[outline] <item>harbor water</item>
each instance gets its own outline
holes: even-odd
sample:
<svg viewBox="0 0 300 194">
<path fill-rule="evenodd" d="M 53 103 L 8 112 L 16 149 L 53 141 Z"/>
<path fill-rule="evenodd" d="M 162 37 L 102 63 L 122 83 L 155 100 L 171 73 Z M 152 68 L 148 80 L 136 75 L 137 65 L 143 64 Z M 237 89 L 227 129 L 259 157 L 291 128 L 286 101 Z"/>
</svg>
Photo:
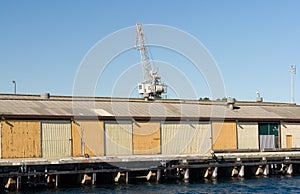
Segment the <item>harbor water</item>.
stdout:
<svg viewBox="0 0 300 194">
<path fill-rule="evenodd" d="M 12 193 L 27 194 L 32 193 L 51 194 L 56 193 L 60 194 L 67 193 L 90 193 L 94 194 L 99 193 L 141 193 L 145 194 L 147 193 L 151 194 L 178 193 L 300 193 L 300 176 L 272 176 L 270 177 L 264 177 L 242 178 L 223 178 L 215 180 L 210 180 L 198 182 L 189 183 L 181 182 L 173 182 L 161 184 L 157 183 L 126 184 L 111 184 L 107 185 L 85 186 L 73 188 L 45 189 L 38 189 L 19 192 L 7 192 Z"/>
</svg>

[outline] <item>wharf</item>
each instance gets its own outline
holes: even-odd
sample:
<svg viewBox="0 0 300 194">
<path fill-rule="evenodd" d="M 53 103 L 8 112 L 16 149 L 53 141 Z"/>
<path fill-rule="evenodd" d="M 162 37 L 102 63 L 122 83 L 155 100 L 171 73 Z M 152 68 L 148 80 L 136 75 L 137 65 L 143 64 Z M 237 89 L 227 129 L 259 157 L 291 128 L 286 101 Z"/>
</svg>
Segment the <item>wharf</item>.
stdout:
<svg viewBox="0 0 300 194">
<path fill-rule="evenodd" d="M 300 174 L 300 151 L 294 151 L 283 150 L 279 151 L 255 152 L 218 152 L 210 154 L 178 155 L 145 155 L 123 156 L 83 157 L 43 158 L 0 159 L 0 182 L 2 188 L 14 188 L 18 190 L 29 187 L 40 185 L 59 187 L 66 184 L 86 184 L 117 183 L 127 183 L 136 180 L 161 182 L 175 179 L 188 181 L 202 178 L 214 179 L 220 177 L 231 177 L 258 176 L 262 175 L 266 176 L 279 174 L 283 175 Z"/>
</svg>

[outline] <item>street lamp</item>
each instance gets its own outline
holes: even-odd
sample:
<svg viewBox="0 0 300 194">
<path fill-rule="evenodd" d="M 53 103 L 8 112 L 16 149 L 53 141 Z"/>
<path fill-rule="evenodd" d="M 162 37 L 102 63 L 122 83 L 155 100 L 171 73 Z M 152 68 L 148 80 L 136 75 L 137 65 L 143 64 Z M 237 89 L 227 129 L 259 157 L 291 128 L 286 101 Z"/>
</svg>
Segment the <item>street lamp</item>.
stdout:
<svg viewBox="0 0 300 194">
<path fill-rule="evenodd" d="M 14 85 L 14 94 L 16 94 L 16 81 L 14 79 L 12 82 Z"/>
<path fill-rule="evenodd" d="M 296 73 L 296 66 L 294 65 L 295 66 L 291 65 L 289 70 L 291 74 L 291 102 L 294 103 L 294 76 Z"/>
</svg>

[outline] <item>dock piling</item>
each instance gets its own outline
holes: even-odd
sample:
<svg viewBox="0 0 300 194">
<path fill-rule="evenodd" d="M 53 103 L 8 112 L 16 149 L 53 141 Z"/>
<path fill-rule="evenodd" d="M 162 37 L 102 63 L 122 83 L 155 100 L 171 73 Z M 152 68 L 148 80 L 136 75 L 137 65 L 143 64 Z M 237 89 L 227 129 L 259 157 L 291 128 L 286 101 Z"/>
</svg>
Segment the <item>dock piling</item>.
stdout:
<svg viewBox="0 0 300 194">
<path fill-rule="evenodd" d="M 184 181 L 187 182 L 189 181 L 189 169 L 185 169 L 184 174 Z"/>
<path fill-rule="evenodd" d="M 264 176 L 268 176 L 269 174 L 269 165 L 266 165 L 264 169 L 263 174 Z"/>
<path fill-rule="evenodd" d="M 215 167 L 213 171 L 212 176 L 213 179 L 217 178 L 218 172 L 218 167 Z"/>
<path fill-rule="evenodd" d="M 244 166 L 240 166 L 242 167 L 240 168 L 238 176 L 240 177 L 244 177 Z"/>
<path fill-rule="evenodd" d="M 293 165 L 291 164 L 289 164 L 286 174 L 288 175 L 292 175 L 293 173 Z"/>
</svg>

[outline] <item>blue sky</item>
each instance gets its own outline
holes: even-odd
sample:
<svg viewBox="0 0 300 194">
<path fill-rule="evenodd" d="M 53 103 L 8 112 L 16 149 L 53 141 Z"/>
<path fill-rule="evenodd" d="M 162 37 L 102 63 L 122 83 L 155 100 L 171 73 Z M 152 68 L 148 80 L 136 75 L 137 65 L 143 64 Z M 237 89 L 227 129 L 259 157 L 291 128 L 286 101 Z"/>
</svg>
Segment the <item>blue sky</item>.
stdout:
<svg viewBox="0 0 300 194">
<path fill-rule="evenodd" d="M 234 97 L 238 100 L 255 100 L 258 89 L 266 101 L 290 102 L 290 74 L 288 70 L 291 65 L 297 65 L 300 69 L 300 0 L 230 0 L 226 1 L 218 0 L 195 0 L 185 1 L 181 0 L 147 1 L 81 0 L 0 0 L 0 64 L 1 68 L 0 85 L 0 93 L 13 93 L 12 79 L 17 81 L 17 93 L 36 94 L 48 92 L 57 95 L 72 95 L 74 82 L 77 72 L 84 57 L 95 44 L 110 34 L 124 28 L 134 26 L 137 21 L 146 24 L 159 24 L 171 26 L 187 32 L 196 38 L 206 47 L 217 63 L 223 78 L 226 90 L 226 96 Z M 104 76 L 100 78 L 95 91 L 96 96 L 127 96 L 126 91 L 111 91 L 111 88 L 120 74 L 132 65 L 138 63 L 139 55 L 136 50 L 130 50 L 112 60 Z M 172 64 L 191 82 L 197 97 L 211 96 L 204 77 L 195 73 L 186 59 L 171 52 L 156 48 L 150 48 L 153 60 L 162 60 Z M 295 101 L 300 104 L 300 77 L 295 75 Z M 176 98 L 176 91 L 185 85 L 172 85 L 168 98 Z M 172 78 L 162 69 L 160 73 L 164 82 L 170 82 Z M 139 96 L 131 91 L 132 98 Z M 141 72 L 135 70 L 136 74 L 141 76 Z M 187 99 L 196 97 L 182 96 Z M 118 47 L 117 41 L 112 45 Z"/>
</svg>

